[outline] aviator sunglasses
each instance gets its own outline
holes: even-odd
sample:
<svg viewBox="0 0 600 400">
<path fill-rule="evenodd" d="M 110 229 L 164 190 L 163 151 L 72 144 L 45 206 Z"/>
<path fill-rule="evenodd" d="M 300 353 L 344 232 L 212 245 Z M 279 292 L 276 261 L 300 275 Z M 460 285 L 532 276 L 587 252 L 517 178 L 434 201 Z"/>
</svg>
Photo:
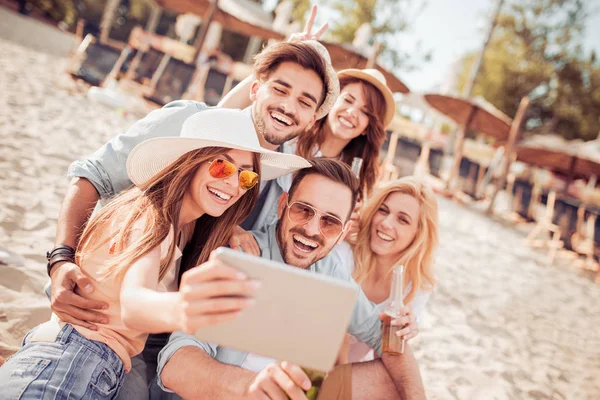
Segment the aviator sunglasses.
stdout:
<svg viewBox="0 0 600 400">
<path fill-rule="evenodd" d="M 221 179 L 225 179 L 232 176 L 234 174 L 239 170 L 239 185 L 244 190 L 248 190 L 254 187 L 259 181 L 259 175 L 254 171 L 238 169 L 233 163 L 224 159 L 216 159 L 211 161 L 208 168 L 210 175 L 214 178 Z"/>
<path fill-rule="evenodd" d="M 303 225 L 311 221 L 315 216 L 319 216 L 319 230 L 325 237 L 332 238 L 340 235 L 344 228 L 344 223 L 336 217 L 322 212 L 310 205 L 299 201 L 296 201 L 291 204 L 286 204 L 289 210 L 288 217 L 293 224 Z"/>
</svg>

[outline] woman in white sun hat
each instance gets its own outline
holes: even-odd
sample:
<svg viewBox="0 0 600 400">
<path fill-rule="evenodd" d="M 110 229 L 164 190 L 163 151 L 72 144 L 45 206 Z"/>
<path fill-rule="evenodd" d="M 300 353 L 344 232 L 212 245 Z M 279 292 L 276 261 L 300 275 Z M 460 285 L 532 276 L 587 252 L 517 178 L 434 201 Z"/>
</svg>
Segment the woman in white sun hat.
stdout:
<svg viewBox="0 0 600 400">
<path fill-rule="evenodd" d="M 106 302 L 110 306 L 102 311 L 108 322 L 93 330 L 63 322 L 56 317 L 30 331 L 23 340 L 23 347 L 0 368 L 0 392 L 8 398 L 116 398 L 125 375 L 131 368 L 131 358 L 141 352 L 149 333 L 169 332 L 183 330 L 192 333 L 201 327 L 231 320 L 242 310 L 251 306 L 256 284 L 235 270 L 208 258 L 213 250 L 227 243 L 231 230 L 249 214 L 257 199 L 259 178 L 272 179 L 306 166 L 307 162 L 299 157 L 261 149 L 250 115 L 239 110 L 213 109 L 195 114 L 184 122 L 180 137 L 149 139 L 134 148 L 127 159 L 127 172 L 134 185 L 112 200 L 90 219 L 82 235 L 76 254 L 77 263 L 96 289 L 92 294 L 80 293 L 86 299 Z M 177 282 L 177 264 L 184 246 L 187 252 L 180 267 L 185 273 L 181 276 L 180 291 L 161 285 L 161 281 Z M 201 263 L 203 268 L 191 268 Z"/>
</svg>

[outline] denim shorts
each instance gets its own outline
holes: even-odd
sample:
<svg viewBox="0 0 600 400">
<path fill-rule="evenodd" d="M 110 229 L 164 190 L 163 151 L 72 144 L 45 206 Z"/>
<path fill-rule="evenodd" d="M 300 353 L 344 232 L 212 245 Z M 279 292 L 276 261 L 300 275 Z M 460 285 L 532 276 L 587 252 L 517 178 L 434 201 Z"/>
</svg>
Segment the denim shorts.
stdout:
<svg viewBox="0 0 600 400">
<path fill-rule="evenodd" d="M 23 347 L 0 367 L 0 399 L 66 399 L 115 399 L 125 377 L 123 362 L 112 349 L 105 344 L 87 339 L 76 331 L 71 325 L 67 324 L 61 329 L 54 342 L 30 342 L 31 336 L 36 328 L 28 333 L 23 340 Z"/>
</svg>

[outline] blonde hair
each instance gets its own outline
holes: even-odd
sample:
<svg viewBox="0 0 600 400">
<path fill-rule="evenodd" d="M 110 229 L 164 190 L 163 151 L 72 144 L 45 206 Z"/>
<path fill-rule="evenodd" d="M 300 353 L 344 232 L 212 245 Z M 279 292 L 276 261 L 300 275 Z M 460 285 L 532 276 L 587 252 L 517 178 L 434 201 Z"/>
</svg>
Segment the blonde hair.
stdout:
<svg viewBox="0 0 600 400">
<path fill-rule="evenodd" d="M 76 253 L 76 261 L 79 266 L 89 253 L 112 241 L 110 252 L 114 255 L 107 264 L 102 266 L 100 272 L 102 278 L 122 278 L 130 265 L 162 243 L 173 227 L 174 239 L 171 243 L 166 257 L 160 260 L 159 281 L 166 275 L 175 250 L 179 229 L 178 222 L 182 200 L 197 170 L 201 164 L 213 158 L 226 153 L 232 149 L 220 147 L 207 147 L 186 153 L 151 179 L 141 188 L 131 187 L 113 199 L 91 218 L 83 231 Z M 196 220 L 192 241 L 186 246 L 185 253 L 189 247 L 191 255 L 182 259 L 181 270 L 186 270 L 208 260 L 211 251 L 226 243 L 233 227 L 241 222 L 250 212 L 258 197 L 258 184 L 246 193 L 220 216 L 215 217 L 205 214 Z M 258 155 L 254 153 L 253 158 L 254 170 L 260 174 L 260 165 Z"/>
<path fill-rule="evenodd" d="M 360 284 L 372 273 L 375 267 L 375 256 L 370 248 L 371 236 L 371 225 L 374 216 L 382 204 L 389 195 L 396 192 L 406 194 L 413 197 L 419 202 L 420 214 L 416 234 L 413 240 L 389 269 L 390 274 L 394 265 L 401 264 L 405 266 L 405 284 L 411 283 L 411 291 L 404 297 L 407 303 L 411 301 L 419 289 L 431 291 L 435 283 L 435 278 L 433 273 L 434 253 L 438 243 L 438 209 L 437 200 L 431 187 L 412 176 L 408 176 L 400 179 L 383 183 L 375 189 L 373 194 L 363 208 L 360 218 L 360 228 L 355 238 L 349 240 L 354 254 L 355 266 L 352 277 Z"/>
</svg>

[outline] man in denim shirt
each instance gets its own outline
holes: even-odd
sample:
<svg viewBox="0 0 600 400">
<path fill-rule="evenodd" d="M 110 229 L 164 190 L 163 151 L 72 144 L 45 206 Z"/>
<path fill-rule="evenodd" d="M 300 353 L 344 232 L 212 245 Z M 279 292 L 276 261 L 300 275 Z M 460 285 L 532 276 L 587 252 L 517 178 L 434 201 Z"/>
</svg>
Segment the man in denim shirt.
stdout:
<svg viewBox="0 0 600 400">
<path fill-rule="evenodd" d="M 269 47 L 257 56 L 254 68 L 255 80 L 251 83 L 250 96 L 253 103 L 247 110 L 253 118 L 261 146 L 273 150 L 307 129 L 317 120 L 325 116 L 339 93 L 339 84 L 326 50 L 316 41 L 280 43 Z M 183 122 L 192 115 L 208 108 L 204 103 L 180 100 L 170 103 L 158 110 L 153 111 L 122 134 L 116 136 L 87 159 L 73 163 L 69 169 L 68 176 L 72 179 L 59 215 L 55 245 L 75 248 L 82 229 L 96 205 L 110 198 L 131 185 L 126 173 L 126 162 L 129 152 L 138 144 L 150 138 L 179 135 Z M 89 282 L 74 263 L 61 260 L 48 268 L 52 283 L 51 301 L 52 309 L 64 321 L 91 329 L 95 329 L 95 323 L 110 323 L 93 311 L 108 305 L 83 299 L 75 294 L 74 289 L 77 285 L 83 291 L 93 291 Z M 150 364 L 168 337 L 153 335 L 147 342 L 145 357 Z M 263 201 L 258 206 L 278 197 L 277 187 L 273 187 L 275 194 L 265 189 Z M 136 388 L 143 386 L 146 378 L 130 373 L 128 379 L 137 379 Z M 143 359 L 139 358 L 133 362 L 137 373 L 143 369 Z M 132 398 L 127 380 L 122 391 Z M 260 224 L 260 212 L 256 212 L 259 219 L 254 222 Z M 178 286 L 174 283 L 165 283 L 169 287 Z M 147 397 L 142 392 L 139 398 Z"/>
<path fill-rule="evenodd" d="M 340 279 L 354 284 L 358 293 L 357 301 L 348 327 L 348 332 L 381 354 L 381 324 L 374 305 L 366 297 L 332 249 L 344 237 L 345 229 L 358 193 L 358 182 L 346 164 L 330 159 L 313 159 L 311 167 L 301 170 L 295 175 L 290 192 L 281 196 L 278 209 L 279 221 L 260 230 L 252 232 L 260 248 L 262 257 Z M 157 387 L 152 388 L 152 398 L 165 397 L 202 398 L 212 399 L 257 398 L 278 399 L 285 395 L 294 400 L 306 398 L 300 388 L 309 389 L 305 385 L 306 375 L 296 366 L 203 341 L 182 332 L 172 333 L 168 344 L 164 347 L 159 356 L 157 382 L 161 389 L 174 394 L 161 393 Z M 336 399 L 340 392 L 353 391 L 354 398 L 396 398 L 407 394 L 415 398 L 423 397 L 423 390 L 415 360 L 409 350 L 404 356 L 390 356 L 385 353 L 381 359 L 351 367 L 351 374 L 332 392 Z M 323 390 L 328 390 L 327 381 Z"/>
</svg>

